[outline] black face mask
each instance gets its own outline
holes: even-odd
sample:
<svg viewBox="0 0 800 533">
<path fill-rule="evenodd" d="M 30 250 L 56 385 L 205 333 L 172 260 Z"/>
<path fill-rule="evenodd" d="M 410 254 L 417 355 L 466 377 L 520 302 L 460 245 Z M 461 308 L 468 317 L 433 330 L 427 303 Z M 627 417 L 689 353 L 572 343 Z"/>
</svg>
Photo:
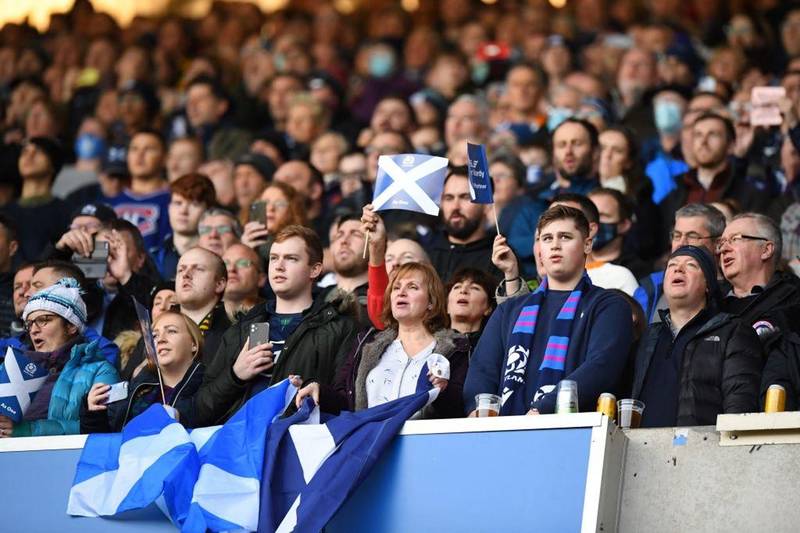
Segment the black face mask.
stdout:
<svg viewBox="0 0 800 533">
<path fill-rule="evenodd" d="M 617 224 L 605 223 L 599 223 L 597 233 L 593 241 L 592 249 L 597 250 L 601 249 L 607 245 L 618 236 Z"/>
</svg>

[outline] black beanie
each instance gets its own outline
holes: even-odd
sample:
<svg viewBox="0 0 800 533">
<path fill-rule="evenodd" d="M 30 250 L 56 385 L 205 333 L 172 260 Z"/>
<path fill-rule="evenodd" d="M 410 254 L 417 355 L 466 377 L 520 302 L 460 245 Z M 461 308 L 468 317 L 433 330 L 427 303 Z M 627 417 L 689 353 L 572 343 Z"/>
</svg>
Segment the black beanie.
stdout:
<svg viewBox="0 0 800 533">
<path fill-rule="evenodd" d="M 708 250 L 701 247 L 690 245 L 686 245 L 677 249 L 670 255 L 670 259 L 679 256 L 689 256 L 693 258 L 698 262 L 705 277 L 710 299 L 714 303 L 718 303 L 720 296 L 720 289 L 717 277 L 717 268 L 716 263 Z"/>
</svg>

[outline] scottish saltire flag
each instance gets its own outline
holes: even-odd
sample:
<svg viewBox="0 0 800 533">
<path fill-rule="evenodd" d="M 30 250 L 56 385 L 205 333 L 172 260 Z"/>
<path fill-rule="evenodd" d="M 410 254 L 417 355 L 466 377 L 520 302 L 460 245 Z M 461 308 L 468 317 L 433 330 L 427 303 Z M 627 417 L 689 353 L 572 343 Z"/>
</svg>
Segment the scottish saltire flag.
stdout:
<svg viewBox="0 0 800 533">
<path fill-rule="evenodd" d="M 435 387 L 429 390 L 410 395 L 382 405 L 358 412 L 345 412 L 323 423 L 319 423 L 319 409 L 315 407 L 311 399 L 307 399 L 298 412 L 292 416 L 273 423 L 268 437 L 261 496 L 261 506 L 258 530 L 266 532 L 318 532 L 326 525 L 349 495 L 367 476 L 383 451 L 390 443 L 407 419 L 437 397 L 439 389 Z"/>
<path fill-rule="evenodd" d="M 0 415 L 6 416 L 16 423 L 21 422 L 24 414 L 36 394 L 43 385 L 48 375 L 47 370 L 34 363 L 21 351 L 8 347 L 4 361 L 0 366 Z"/>
<path fill-rule="evenodd" d="M 489 204 L 494 203 L 489 171 L 489 166 L 487 160 L 485 146 L 481 144 L 477 144 L 467 143 L 469 189 L 472 203 Z"/>
<path fill-rule="evenodd" d="M 128 510 L 144 508 L 155 502 L 182 531 L 197 532 L 243 529 L 255 530 L 258 522 L 258 507 L 266 434 L 273 420 L 284 411 L 297 390 L 285 380 L 252 397 L 225 425 L 188 431 L 169 416 L 160 403 L 152 406 L 125 426 L 121 434 L 90 435 L 85 444 L 70 493 L 67 513 L 78 516 L 111 516 Z"/>
<path fill-rule="evenodd" d="M 418 154 L 380 155 L 378 162 L 378 170 L 372 204 L 375 211 L 397 209 L 419 212 L 437 217 L 449 160 L 441 157 Z"/>
</svg>

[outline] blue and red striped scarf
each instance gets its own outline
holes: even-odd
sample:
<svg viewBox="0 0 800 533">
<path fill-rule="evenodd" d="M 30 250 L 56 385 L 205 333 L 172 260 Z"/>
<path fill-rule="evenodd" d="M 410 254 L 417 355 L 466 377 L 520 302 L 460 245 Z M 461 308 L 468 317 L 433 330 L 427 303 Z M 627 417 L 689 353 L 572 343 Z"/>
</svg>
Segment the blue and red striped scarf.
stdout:
<svg viewBox="0 0 800 533">
<path fill-rule="evenodd" d="M 548 292 L 548 283 L 546 277 L 530 298 L 530 304 L 521 308 L 508 342 L 506 364 L 503 382 L 501 415 L 523 414 L 528 411 L 527 399 L 523 396 L 526 383 L 526 371 L 534 339 L 538 315 L 542 303 Z M 582 295 L 591 287 L 591 282 L 585 270 L 582 278 L 564 303 L 549 334 L 548 340 L 538 372 L 537 384 L 537 397 L 540 390 L 543 395 L 552 390 L 564 376 L 566 358 L 569 346 L 572 323 Z"/>
</svg>

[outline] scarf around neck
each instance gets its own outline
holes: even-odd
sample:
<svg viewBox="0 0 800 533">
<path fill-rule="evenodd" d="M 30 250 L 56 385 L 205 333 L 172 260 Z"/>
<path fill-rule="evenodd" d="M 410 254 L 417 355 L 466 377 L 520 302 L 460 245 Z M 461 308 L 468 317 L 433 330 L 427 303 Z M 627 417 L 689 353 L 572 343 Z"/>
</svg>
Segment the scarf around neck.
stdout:
<svg viewBox="0 0 800 533">
<path fill-rule="evenodd" d="M 501 415 L 513 415 L 526 414 L 528 407 L 524 393 L 526 384 L 526 372 L 535 334 L 539 310 L 549 291 L 547 277 L 530 297 L 529 305 L 523 306 L 517 318 L 507 344 L 506 360 L 501 401 Z M 547 343 L 538 372 L 534 401 L 542 395 L 552 391 L 558 382 L 563 379 L 573 320 L 582 296 L 592 285 L 585 270 L 577 286 L 572 290 L 560 310 L 549 334 Z"/>
</svg>

